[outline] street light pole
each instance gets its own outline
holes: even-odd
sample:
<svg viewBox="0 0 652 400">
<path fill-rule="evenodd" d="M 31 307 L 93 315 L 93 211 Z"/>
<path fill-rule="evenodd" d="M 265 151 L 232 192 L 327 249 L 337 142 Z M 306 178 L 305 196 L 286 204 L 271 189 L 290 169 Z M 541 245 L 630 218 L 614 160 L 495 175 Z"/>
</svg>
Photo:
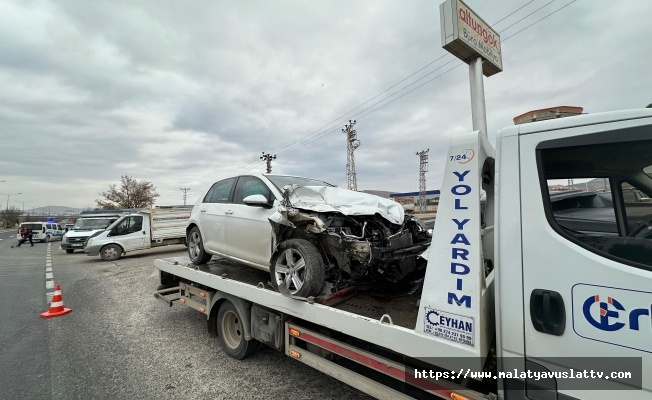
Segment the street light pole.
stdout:
<svg viewBox="0 0 652 400">
<path fill-rule="evenodd" d="M 22 203 L 22 214 L 24 214 L 24 205 L 27 203 L 32 202 L 34 201 L 20 201 L 14 200 L 17 202 Z"/>
<path fill-rule="evenodd" d="M 6 209 L 8 212 L 8 208 L 9 200 L 10 196 L 23 194 L 21 193 L 8 194 L 0 193 L 0 195 L 6 195 L 7 197 Z"/>
<path fill-rule="evenodd" d="M 10 196 L 15 195 L 19 195 L 23 193 L 8 194 L 0 193 L 0 195 L 6 195 L 7 197 L 6 209 L 7 215 L 8 217 L 8 208 L 9 200 Z M 5 222 L 8 224 L 8 221 Z M 6 225 L 5 226 L 6 228 Z"/>
</svg>

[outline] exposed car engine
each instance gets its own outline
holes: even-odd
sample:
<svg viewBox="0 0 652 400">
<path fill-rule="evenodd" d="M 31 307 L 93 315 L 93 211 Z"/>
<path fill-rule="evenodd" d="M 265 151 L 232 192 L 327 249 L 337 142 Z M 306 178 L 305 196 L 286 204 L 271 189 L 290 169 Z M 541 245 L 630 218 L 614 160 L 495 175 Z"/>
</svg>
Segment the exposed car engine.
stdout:
<svg viewBox="0 0 652 400">
<path fill-rule="evenodd" d="M 270 219 L 274 228 L 277 244 L 294 237 L 309 240 L 320 250 L 326 267 L 325 280 L 332 285 L 334 291 L 353 284 L 360 289 L 377 290 L 382 287 L 396 293 L 418 294 L 425 271 L 427 261 L 419 256 L 430 246 L 431 235 L 415 217 L 402 215 L 402 211 L 395 221 L 403 220 L 400 224 L 390 222 L 388 217 L 380 213 L 364 212 L 357 215 L 345 215 L 352 207 L 341 207 L 337 210 L 326 212 L 317 212 L 308 208 L 322 208 L 326 201 L 320 201 L 317 207 L 312 207 L 296 202 L 296 187 L 288 187 L 284 194 L 282 217 L 275 220 Z"/>
</svg>

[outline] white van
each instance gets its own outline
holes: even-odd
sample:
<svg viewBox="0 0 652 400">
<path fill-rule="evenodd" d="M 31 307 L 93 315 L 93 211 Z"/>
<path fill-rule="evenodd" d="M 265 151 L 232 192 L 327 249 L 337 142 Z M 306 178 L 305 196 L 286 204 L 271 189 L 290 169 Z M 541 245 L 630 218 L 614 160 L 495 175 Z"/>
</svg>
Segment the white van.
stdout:
<svg viewBox="0 0 652 400">
<path fill-rule="evenodd" d="M 54 222 L 22 222 L 19 227 L 17 233 L 20 237 L 20 232 L 23 227 L 32 230 L 32 239 L 37 240 L 41 242 L 49 242 L 53 240 L 61 240 L 65 232 L 63 228 L 58 224 Z"/>
</svg>

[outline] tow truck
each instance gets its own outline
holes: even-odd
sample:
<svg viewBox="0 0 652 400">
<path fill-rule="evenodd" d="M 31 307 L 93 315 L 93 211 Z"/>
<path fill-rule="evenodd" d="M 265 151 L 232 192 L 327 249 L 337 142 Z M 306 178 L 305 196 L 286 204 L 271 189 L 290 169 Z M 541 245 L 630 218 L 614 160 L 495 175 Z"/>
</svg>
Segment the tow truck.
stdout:
<svg viewBox="0 0 652 400">
<path fill-rule="evenodd" d="M 448 152 L 438 211 L 429 249 L 421 256 L 428 259 L 420 297 L 387 297 L 382 293 L 358 292 L 354 286 L 303 299 L 271 288 L 269 273 L 230 261 L 218 260 L 196 266 L 186 257 L 154 260 L 164 287 L 154 295 L 168 304 L 181 303 L 205 314 L 208 328 L 228 355 L 242 360 L 264 344 L 377 398 L 514 399 L 652 399 L 652 214 L 648 207 L 633 207 L 624 198 L 632 188 L 652 197 L 652 108 L 581 115 L 507 127 L 497 132 L 495 150 L 481 130 L 453 135 Z M 611 197 L 610 207 L 615 223 L 600 231 L 583 231 L 577 226 L 568 226 L 554 212 L 548 187 L 563 181 L 602 178 Z M 601 373 L 608 378 L 579 379 L 581 372 Z M 486 207 L 481 214 L 481 195 Z"/>
</svg>

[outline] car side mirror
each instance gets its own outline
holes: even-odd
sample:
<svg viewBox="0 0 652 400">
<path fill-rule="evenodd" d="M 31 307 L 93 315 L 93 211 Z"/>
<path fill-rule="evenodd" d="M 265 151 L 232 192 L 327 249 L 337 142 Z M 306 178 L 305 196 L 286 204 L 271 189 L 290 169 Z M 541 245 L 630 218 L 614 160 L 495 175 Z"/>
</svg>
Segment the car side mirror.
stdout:
<svg viewBox="0 0 652 400">
<path fill-rule="evenodd" d="M 244 204 L 250 206 L 267 208 L 268 209 L 272 207 L 272 206 L 264 196 L 260 194 L 256 194 L 245 197 L 243 200 Z"/>
</svg>

